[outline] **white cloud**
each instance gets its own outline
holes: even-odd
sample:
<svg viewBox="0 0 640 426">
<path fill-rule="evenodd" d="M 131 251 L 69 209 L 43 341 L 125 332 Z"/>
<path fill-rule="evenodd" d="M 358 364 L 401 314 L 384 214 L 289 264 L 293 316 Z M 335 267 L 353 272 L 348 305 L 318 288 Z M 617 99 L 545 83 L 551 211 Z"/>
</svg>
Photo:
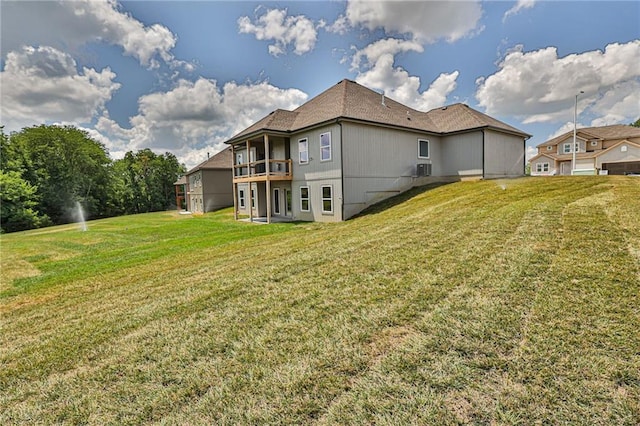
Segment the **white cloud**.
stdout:
<svg viewBox="0 0 640 426">
<path fill-rule="evenodd" d="M 556 122 L 572 118 L 576 93 L 585 92 L 578 104 L 579 114 L 593 104 L 593 111 L 606 115 L 605 107 L 596 107 L 602 104 L 621 112 L 625 106 L 640 101 L 640 96 L 637 91 L 629 93 L 625 90 L 637 87 L 640 76 L 640 40 L 635 40 L 625 44 L 615 43 L 607 46 L 603 52 L 598 50 L 558 57 L 557 48 L 551 47 L 530 52 L 523 52 L 522 48 L 508 53 L 505 58 L 499 65 L 499 70 L 489 77 L 477 79 L 476 98 L 489 115 L 508 115 L 520 117 L 525 123 L 542 122 Z"/>
<path fill-rule="evenodd" d="M 370 69 L 358 75 L 356 79 L 357 82 L 368 87 L 384 91 L 385 95 L 412 108 L 425 111 L 444 105 L 448 96 L 456 87 L 456 82 L 459 72 L 455 71 L 449 74 L 443 73 L 436 78 L 427 90 L 420 92 L 421 81 L 419 77 L 410 75 L 407 71 L 400 67 L 394 67 L 394 56 L 388 52 L 378 56 L 377 60 Z"/>
<path fill-rule="evenodd" d="M 537 0 L 518 0 L 515 6 L 514 6 L 505 13 L 503 17 L 503 23 L 510 17 L 519 13 L 521 10 L 533 8 Z"/>
<path fill-rule="evenodd" d="M 131 127 L 127 129 L 121 127 L 107 116 L 100 117 L 95 128 L 111 140 L 110 150 L 135 150 L 147 147 L 159 151 L 169 151 L 173 153 L 190 167 L 205 159 L 196 160 L 199 155 L 208 150 L 213 154 L 223 148 L 222 142 L 255 122 L 276 108 L 294 109 L 307 100 L 307 95 L 296 89 L 282 89 L 265 82 L 246 84 L 238 84 L 230 81 L 220 88 L 215 80 L 200 78 L 194 82 L 180 80 L 172 90 L 142 96 L 139 100 L 139 110 L 137 115 L 131 118 Z"/>
<path fill-rule="evenodd" d="M 415 41 L 411 41 L 392 38 L 388 38 L 374 42 L 362 49 L 356 51 L 353 57 L 351 66 L 353 71 L 359 69 L 362 64 L 362 60 L 366 58 L 365 66 L 372 66 L 384 55 L 390 55 L 394 56 L 399 53 L 413 51 L 421 53 L 424 51 L 423 45 Z"/>
<path fill-rule="evenodd" d="M 590 112 L 598 117 L 591 122 L 591 126 L 601 126 L 615 124 L 632 122 L 640 118 L 640 80 L 636 79 L 616 84 L 594 103 L 590 108 Z"/>
<path fill-rule="evenodd" d="M 169 64 L 182 65 L 174 60 L 171 51 L 176 43 L 176 38 L 167 27 L 159 24 L 147 26 L 126 13 L 119 10 L 118 3 L 114 0 L 76 0 L 78 1 L 2 2 L 2 21 L 3 53 L 19 49 L 24 45 L 46 45 L 66 50 L 73 49 L 91 42 L 103 42 L 122 47 L 124 53 L 137 59 L 142 65 L 152 67 L 157 64 L 158 57 Z"/>
<path fill-rule="evenodd" d="M 70 122 L 88 122 L 103 110 L 105 103 L 110 100 L 114 92 L 121 86 L 114 81 L 116 75 L 108 67 L 100 71 L 84 67 L 81 72 L 77 72 L 75 60 L 67 54 L 51 47 L 42 46 L 37 48 L 25 47 L 19 51 L 10 52 L 7 56 L 4 71 L 0 73 L 2 123 L 7 126 L 7 130 L 18 130 L 23 127 L 50 121 Z"/>
<path fill-rule="evenodd" d="M 450 42 L 472 35 L 483 30 L 478 25 L 483 12 L 479 1 L 456 1 L 452 2 L 438 1 L 377 1 L 353 0 L 348 2 L 345 17 L 340 17 L 333 25 L 338 32 L 345 27 L 345 18 L 352 27 L 362 27 L 372 31 L 381 28 L 388 34 L 412 34 L 414 38 L 422 42 L 434 42 L 439 39 L 444 39 Z"/>
<path fill-rule="evenodd" d="M 536 148 L 532 146 L 527 146 L 525 156 L 526 154 L 526 161 L 528 161 L 538 153 L 537 148 Z"/>
<path fill-rule="evenodd" d="M 272 40 L 276 42 L 268 47 L 270 54 L 276 57 L 287 52 L 287 48 L 291 43 L 294 47 L 294 53 L 300 55 L 312 51 L 315 45 L 317 38 L 317 31 L 312 21 L 303 15 L 293 16 L 287 16 L 287 10 L 271 9 L 261 16 L 256 18 L 255 23 L 247 16 L 240 17 L 237 22 L 240 33 L 254 34 L 257 40 Z"/>
</svg>

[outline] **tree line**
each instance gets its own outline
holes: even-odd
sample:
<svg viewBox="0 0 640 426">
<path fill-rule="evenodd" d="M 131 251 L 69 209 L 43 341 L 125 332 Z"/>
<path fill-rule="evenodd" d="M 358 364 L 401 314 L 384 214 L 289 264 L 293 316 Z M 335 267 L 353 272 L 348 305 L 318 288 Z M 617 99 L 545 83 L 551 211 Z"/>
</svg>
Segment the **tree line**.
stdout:
<svg viewBox="0 0 640 426">
<path fill-rule="evenodd" d="M 112 160 L 103 144 L 92 139 L 86 131 L 70 126 L 42 125 L 23 129 L 7 136 L 0 127 L 0 190 L 1 194 L 0 213 L 0 227 L 4 233 L 72 222 L 76 220 L 74 214 L 80 205 L 86 218 L 99 218 L 164 210 L 175 208 L 175 196 L 173 183 L 185 172 L 185 168 L 172 153 L 156 154 L 149 149 L 127 152 L 123 159 Z"/>
</svg>

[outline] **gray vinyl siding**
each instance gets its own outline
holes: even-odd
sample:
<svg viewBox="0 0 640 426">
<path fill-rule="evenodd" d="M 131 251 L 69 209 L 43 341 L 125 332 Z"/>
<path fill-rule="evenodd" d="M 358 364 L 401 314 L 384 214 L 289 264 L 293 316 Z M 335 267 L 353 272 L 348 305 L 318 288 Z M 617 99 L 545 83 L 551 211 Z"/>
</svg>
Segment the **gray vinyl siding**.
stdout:
<svg viewBox="0 0 640 426">
<path fill-rule="evenodd" d="M 441 160 L 442 158 L 442 175 L 460 178 L 482 177 L 483 173 L 483 154 L 482 131 L 471 132 L 444 137 L 442 141 Z"/>
<path fill-rule="evenodd" d="M 484 149 L 484 177 L 488 179 L 504 177 L 515 177 L 524 175 L 524 138 L 520 136 L 516 136 L 489 130 L 485 130 Z"/>
<path fill-rule="evenodd" d="M 344 215 L 346 219 L 358 213 L 368 206 L 391 196 L 396 195 L 416 185 L 427 183 L 432 178 L 416 178 L 416 167 L 417 163 L 432 163 L 432 176 L 437 176 L 441 173 L 440 148 L 440 140 L 438 136 L 415 132 L 410 132 L 367 125 L 347 122 L 343 124 L 344 198 Z M 418 139 L 429 140 L 430 159 L 418 159 Z"/>
<path fill-rule="evenodd" d="M 231 170 L 202 170 L 202 189 L 203 211 L 207 212 L 234 205 L 233 204 L 232 179 Z"/>
<path fill-rule="evenodd" d="M 331 124 L 320 128 L 294 134 L 290 139 L 293 179 L 291 183 L 292 197 L 292 207 L 293 219 L 305 221 L 332 222 L 343 220 L 342 213 L 342 203 L 341 136 L 340 124 Z M 321 189 L 322 185 L 331 185 L 333 198 L 333 214 L 322 213 L 322 200 Z M 320 148 L 320 134 L 331 132 L 331 161 L 321 161 Z M 299 164 L 298 141 L 305 138 L 308 140 L 309 163 L 305 164 Z M 308 186 L 310 193 L 310 212 L 301 212 L 300 203 L 300 188 L 304 186 Z"/>
</svg>

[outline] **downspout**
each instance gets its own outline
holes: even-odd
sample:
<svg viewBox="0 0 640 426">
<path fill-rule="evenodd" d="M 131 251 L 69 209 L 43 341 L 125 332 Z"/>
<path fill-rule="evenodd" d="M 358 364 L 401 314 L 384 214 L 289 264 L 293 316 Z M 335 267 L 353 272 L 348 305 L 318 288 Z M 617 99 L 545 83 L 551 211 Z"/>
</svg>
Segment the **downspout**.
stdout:
<svg viewBox="0 0 640 426">
<path fill-rule="evenodd" d="M 483 129 L 481 130 L 482 134 L 482 179 L 485 179 L 485 129 Z"/>
<path fill-rule="evenodd" d="M 344 221 L 345 219 L 345 205 L 344 182 L 344 170 L 343 147 L 343 128 L 342 124 L 339 120 L 335 120 L 340 127 L 340 157 L 341 179 L 341 199 L 342 197 L 341 208 L 342 212 L 341 216 L 341 220 Z"/>
</svg>

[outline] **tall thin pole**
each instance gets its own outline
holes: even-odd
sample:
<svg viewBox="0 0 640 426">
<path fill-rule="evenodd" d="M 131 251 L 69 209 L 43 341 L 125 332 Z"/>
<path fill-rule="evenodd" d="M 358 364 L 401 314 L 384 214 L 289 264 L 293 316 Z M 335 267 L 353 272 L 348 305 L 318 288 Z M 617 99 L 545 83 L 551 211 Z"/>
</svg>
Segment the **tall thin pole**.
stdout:
<svg viewBox="0 0 640 426">
<path fill-rule="evenodd" d="M 576 164 L 576 133 L 577 111 L 577 102 L 579 94 L 582 94 L 585 92 L 583 91 L 578 92 L 580 93 L 575 95 L 574 114 L 573 138 L 572 153 L 573 153 L 572 158 L 572 170 L 571 175 L 575 174 Z"/>
</svg>

